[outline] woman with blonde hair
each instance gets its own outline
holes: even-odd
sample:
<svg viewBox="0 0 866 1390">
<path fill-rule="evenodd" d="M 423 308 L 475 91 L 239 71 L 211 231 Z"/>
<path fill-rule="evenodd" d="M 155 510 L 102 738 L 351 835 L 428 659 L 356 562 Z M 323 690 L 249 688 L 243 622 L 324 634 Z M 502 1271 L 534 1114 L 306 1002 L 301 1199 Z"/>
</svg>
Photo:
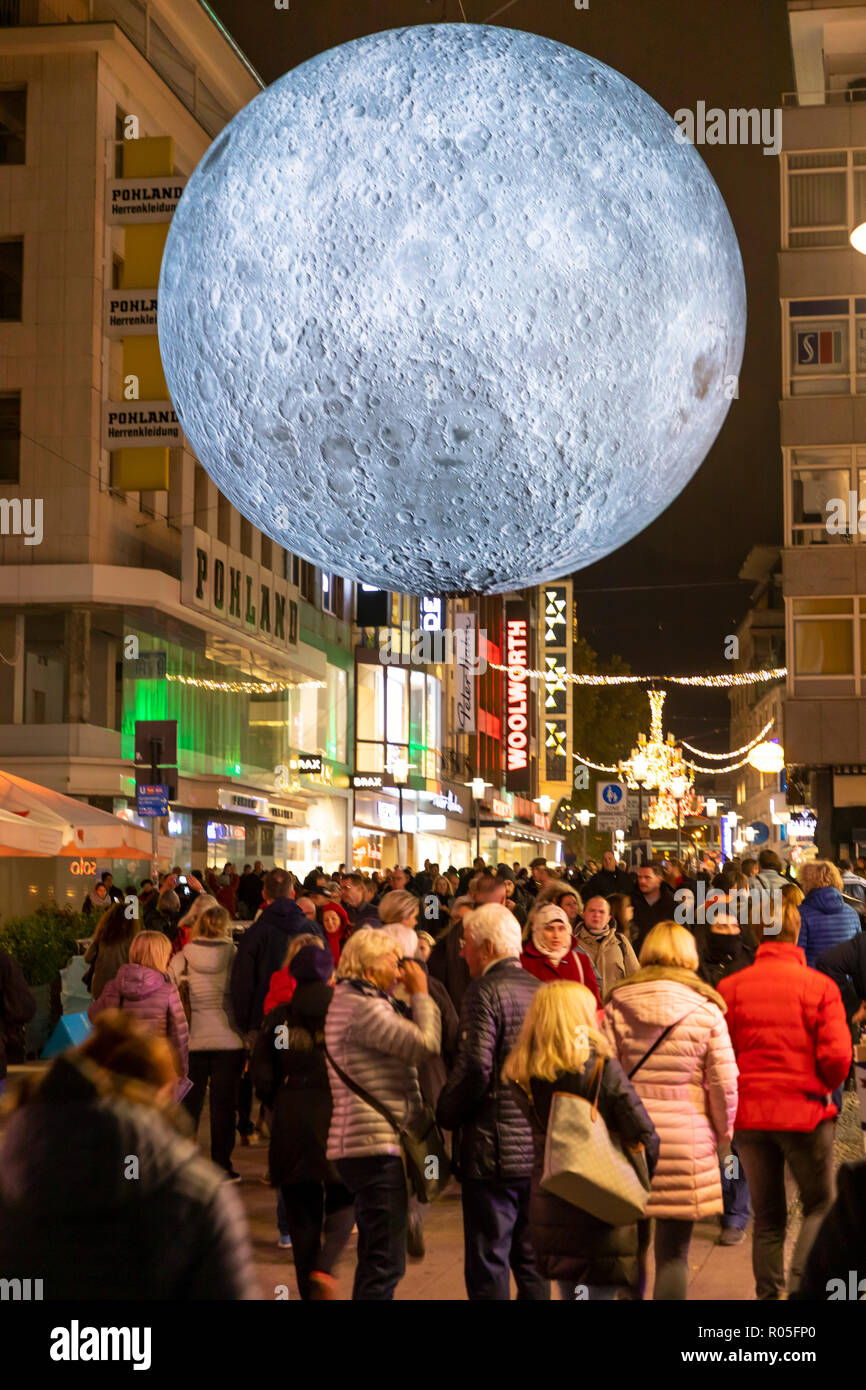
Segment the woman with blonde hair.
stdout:
<svg viewBox="0 0 866 1390">
<path fill-rule="evenodd" d="M 638 1223 L 614 1227 L 559 1197 L 541 1189 L 547 1127 L 555 1093 L 565 1092 L 583 1097 L 591 1105 L 598 1094 L 598 1110 L 611 1135 L 627 1147 L 643 1146 L 650 1175 L 654 1172 L 660 1144 L 649 1114 L 597 1026 L 595 997 L 581 984 L 558 980 L 538 988 L 527 1011 L 517 1043 L 506 1060 L 502 1076 L 511 1083 L 515 1099 L 529 1121 L 533 1134 L 534 1158 L 529 1209 L 529 1234 L 542 1275 L 558 1281 L 562 1299 L 575 1299 L 575 1285 L 584 1287 L 590 1300 L 614 1299 L 636 1285 L 638 1277 Z"/>
<path fill-rule="evenodd" d="M 230 994 L 230 977 L 237 951 L 230 937 L 230 919 L 226 909 L 215 903 L 198 913 L 192 924 L 192 939 L 171 960 L 168 973 L 177 985 L 184 980 L 189 991 L 189 1077 L 192 1085 L 183 1103 L 193 1122 L 193 1133 L 197 1132 L 206 1094 L 210 1085 L 210 1157 L 230 1181 L 240 1181 L 231 1160 L 235 1139 L 235 1119 L 240 1081 L 245 1062 L 244 1040 L 234 1023 Z"/>
<path fill-rule="evenodd" d="M 643 1297 L 652 1217 L 655 1221 L 655 1300 L 686 1299 L 688 1251 L 694 1223 L 724 1210 L 717 1147 L 730 1141 L 737 1104 L 737 1068 L 725 1020 L 726 1005 L 720 994 L 698 976 L 699 956 L 692 932 L 668 920 L 653 927 L 645 938 L 639 957 L 641 969 L 613 986 L 605 1010 L 604 1031 L 627 1075 L 638 1069 L 634 1085 L 658 1131 L 661 1147 L 645 1220 L 638 1223 L 639 1297 Z"/>
<path fill-rule="evenodd" d="M 860 919 L 855 909 L 845 902 L 842 895 L 843 883 L 840 871 L 828 860 L 816 860 L 803 865 L 799 876 L 804 898 L 800 906 L 801 921 L 798 945 L 805 953 L 807 966 L 814 968 L 818 958 L 824 951 L 860 934 Z"/>
<path fill-rule="evenodd" d="M 184 948 L 194 935 L 193 928 L 203 913 L 218 906 L 217 898 L 209 894 L 201 893 L 192 901 L 188 910 L 179 920 L 177 932 L 174 937 L 172 944 L 172 957 Z"/>
<path fill-rule="evenodd" d="M 416 956 L 418 942 L 416 929 L 420 904 L 416 896 L 405 890 L 392 890 L 382 897 L 378 906 L 379 916 L 383 926 L 389 928 L 389 933 L 401 948 L 401 956 L 412 959 Z"/>
<path fill-rule="evenodd" d="M 408 1194 L 398 1131 L 355 1087 L 367 1092 L 394 1115 L 396 1122 L 407 1126 L 420 1117 L 423 1107 L 417 1072 L 418 1064 L 439 1053 L 441 1041 L 440 1013 L 429 993 L 426 973 L 419 962 L 401 960 L 400 948 L 383 929 L 362 928 L 348 939 L 337 969 L 337 983 L 325 1023 L 325 1044 L 333 1106 L 326 1156 L 336 1164 L 341 1180 L 354 1196 L 358 1231 L 358 1256 L 353 1295 L 354 1300 L 390 1300 L 405 1269 L 408 1210 Z M 408 993 L 410 1018 L 391 996 L 399 978 Z"/>
<path fill-rule="evenodd" d="M 186 1078 L 188 1064 L 189 1030 L 185 1013 L 175 984 L 168 972 L 171 945 L 167 936 L 161 931 L 144 931 L 137 934 L 130 945 L 129 962 L 123 965 L 90 1007 L 87 1015 L 92 1021 L 106 1009 L 119 1008 L 137 1018 L 154 1036 L 167 1038 L 177 1056 L 180 1078 Z"/>
</svg>

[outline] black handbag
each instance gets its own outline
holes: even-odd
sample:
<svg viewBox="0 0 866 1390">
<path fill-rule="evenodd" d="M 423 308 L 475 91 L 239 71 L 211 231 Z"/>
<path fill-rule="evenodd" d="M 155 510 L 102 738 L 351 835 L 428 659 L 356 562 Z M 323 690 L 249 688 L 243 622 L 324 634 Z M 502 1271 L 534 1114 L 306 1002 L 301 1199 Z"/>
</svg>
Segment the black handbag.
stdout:
<svg viewBox="0 0 866 1390">
<path fill-rule="evenodd" d="M 325 1055 L 339 1078 L 349 1089 L 386 1119 L 396 1132 L 399 1140 L 408 1182 L 411 1190 L 420 1202 L 427 1204 L 441 1196 L 448 1184 L 451 1174 L 451 1163 L 444 1137 L 436 1122 L 432 1109 L 425 1102 L 419 1116 L 411 1126 L 402 1127 L 388 1108 L 368 1091 L 350 1078 L 337 1063 L 325 1046 Z"/>
</svg>

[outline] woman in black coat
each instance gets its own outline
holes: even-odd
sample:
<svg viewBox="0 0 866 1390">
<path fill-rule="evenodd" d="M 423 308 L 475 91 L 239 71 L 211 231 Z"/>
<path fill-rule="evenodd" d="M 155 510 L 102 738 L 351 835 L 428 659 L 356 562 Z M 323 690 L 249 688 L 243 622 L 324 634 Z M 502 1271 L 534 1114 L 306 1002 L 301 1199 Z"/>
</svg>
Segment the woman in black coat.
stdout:
<svg viewBox="0 0 866 1390">
<path fill-rule="evenodd" d="M 650 1178 L 658 1160 L 659 1140 L 647 1111 L 597 1027 L 595 998 L 585 986 L 565 980 L 543 985 L 534 996 L 517 1043 L 502 1070 L 533 1130 L 534 1156 L 529 1215 L 529 1233 L 541 1274 L 558 1281 L 561 1299 L 612 1299 L 632 1296 L 638 1281 L 638 1223 L 614 1226 L 541 1188 L 547 1125 L 555 1092 L 571 1092 L 591 1102 L 595 1095 L 596 1061 L 603 1059 L 598 1105 L 609 1132 L 627 1147 L 643 1147 Z"/>
<path fill-rule="evenodd" d="M 256 1095 L 271 1111 L 269 1161 L 270 1181 L 282 1191 L 301 1300 L 334 1299 L 336 1286 L 332 1270 L 351 1233 L 354 1222 L 354 1199 L 326 1158 L 326 1146 L 333 1104 L 324 1053 L 324 1023 L 333 992 L 333 958 L 329 949 L 317 945 L 304 946 L 291 961 L 290 972 L 297 984 L 290 1001 L 272 1010 L 265 1019 L 254 1050 L 252 1066 Z"/>
</svg>

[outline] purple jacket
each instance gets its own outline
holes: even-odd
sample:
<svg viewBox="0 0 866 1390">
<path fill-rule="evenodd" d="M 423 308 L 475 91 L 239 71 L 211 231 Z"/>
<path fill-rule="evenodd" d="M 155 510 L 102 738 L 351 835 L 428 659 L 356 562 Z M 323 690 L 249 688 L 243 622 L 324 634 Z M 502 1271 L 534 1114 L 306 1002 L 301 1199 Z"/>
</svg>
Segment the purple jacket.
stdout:
<svg viewBox="0 0 866 1390">
<path fill-rule="evenodd" d="M 153 1035 L 166 1037 L 178 1054 L 181 1077 L 186 1077 L 188 1068 L 189 1034 L 187 1021 L 177 988 L 168 975 L 148 966 L 127 962 L 120 967 L 116 975 L 106 986 L 87 1012 L 91 1022 L 99 1013 L 112 1008 L 120 1008 L 136 1016 Z"/>
</svg>

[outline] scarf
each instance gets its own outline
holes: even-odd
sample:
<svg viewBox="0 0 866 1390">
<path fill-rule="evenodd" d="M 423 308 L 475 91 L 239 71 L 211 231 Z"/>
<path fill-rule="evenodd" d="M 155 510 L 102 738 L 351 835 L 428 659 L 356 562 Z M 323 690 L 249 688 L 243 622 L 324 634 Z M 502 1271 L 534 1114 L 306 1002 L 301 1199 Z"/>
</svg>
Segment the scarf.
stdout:
<svg viewBox="0 0 866 1390">
<path fill-rule="evenodd" d="M 553 966 L 558 966 L 562 960 L 566 957 L 573 948 L 573 942 L 569 942 L 563 950 L 554 950 L 545 946 L 541 937 L 541 929 L 537 930 L 533 930 L 532 937 L 534 947 L 540 954 L 551 960 Z"/>
</svg>

